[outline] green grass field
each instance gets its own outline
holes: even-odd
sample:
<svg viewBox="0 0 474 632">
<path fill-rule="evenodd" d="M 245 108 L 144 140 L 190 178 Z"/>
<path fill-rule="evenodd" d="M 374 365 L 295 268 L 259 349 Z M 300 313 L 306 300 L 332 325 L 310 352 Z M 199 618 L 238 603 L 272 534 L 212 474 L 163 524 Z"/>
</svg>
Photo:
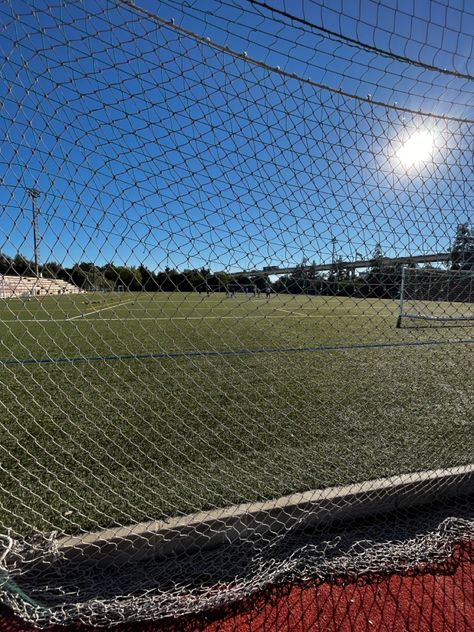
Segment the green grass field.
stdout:
<svg viewBox="0 0 474 632">
<path fill-rule="evenodd" d="M 22 534 L 57 529 L 70 532 L 165 517 L 215 507 L 416 470 L 465 464 L 472 461 L 472 344 L 460 341 L 474 339 L 473 327 L 411 326 L 396 330 L 397 303 L 381 300 L 275 295 L 269 300 L 239 295 L 231 300 L 220 294 L 109 294 L 85 294 L 26 301 L 15 299 L 0 301 L 1 341 L 2 432 L 0 481 L 3 507 L 2 525 Z M 20 364 L 15 361 L 51 358 L 69 361 Z M 138 359 L 127 356 L 172 354 L 176 356 Z M 219 351 L 221 355 L 189 355 L 185 353 Z M 345 349 L 317 350 L 325 346 L 341 346 Z M 408 342 L 437 344 L 398 346 Z M 376 345 L 355 349 L 350 345 Z M 267 350 L 248 355 L 247 350 Z M 378 343 L 394 344 L 379 349 Z M 68 360 L 87 357 L 85 362 Z"/>
</svg>

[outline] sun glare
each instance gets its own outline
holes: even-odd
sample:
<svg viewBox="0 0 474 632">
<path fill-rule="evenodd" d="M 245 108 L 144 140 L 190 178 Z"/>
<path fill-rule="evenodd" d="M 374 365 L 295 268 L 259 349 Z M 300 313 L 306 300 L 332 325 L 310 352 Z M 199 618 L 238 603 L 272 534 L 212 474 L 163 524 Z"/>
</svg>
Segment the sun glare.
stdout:
<svg viewBox="0 0 474 632">
<path fill-rule="evenodd" d="M 428 160 L 432 154 L 434 149 L 434 135 L 429 131 L 418 131 L 408 138 L 398 150 L 397 155 L 402 164 L 406 167 L 408 167 L 422 163 Z"/>
</svg>

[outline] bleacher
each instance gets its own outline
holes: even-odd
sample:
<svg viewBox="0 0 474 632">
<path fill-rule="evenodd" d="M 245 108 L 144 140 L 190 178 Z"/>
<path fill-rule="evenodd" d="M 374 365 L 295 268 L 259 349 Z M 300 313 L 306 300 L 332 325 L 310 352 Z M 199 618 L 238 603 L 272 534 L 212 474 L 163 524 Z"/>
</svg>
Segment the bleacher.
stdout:
<svg viewBox="0 0 474 632">
<path fill-rule="evenodd" d="M 0 298 L 28 298 L 41 296 L 71 294 L 75 294 L 85 292 L 75 285 L 66 281 L 59 279 L 42 278 L 8 275 L 0 276 Z"/>
</svg>

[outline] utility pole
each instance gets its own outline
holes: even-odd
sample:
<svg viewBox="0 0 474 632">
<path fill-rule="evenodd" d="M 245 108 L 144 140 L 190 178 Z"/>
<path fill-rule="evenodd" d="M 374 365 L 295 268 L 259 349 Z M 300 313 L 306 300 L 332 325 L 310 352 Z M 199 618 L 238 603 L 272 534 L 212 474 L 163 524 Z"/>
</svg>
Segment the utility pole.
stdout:
<svg viewBox="0 0 474 632">
<path fill-rule="evenodd" d="M 37 189 L 33 188 L 27 188 L 27 195 L 31 198 L 32 202 L 32 215 L 33 237 L 34 257 L 35 275 L 36 279 L 39 279 L 39 273 L 38 250 L 38 239 L 36 201 L 36 199 L 40 197 L 40 193 Z"/>
</svg>

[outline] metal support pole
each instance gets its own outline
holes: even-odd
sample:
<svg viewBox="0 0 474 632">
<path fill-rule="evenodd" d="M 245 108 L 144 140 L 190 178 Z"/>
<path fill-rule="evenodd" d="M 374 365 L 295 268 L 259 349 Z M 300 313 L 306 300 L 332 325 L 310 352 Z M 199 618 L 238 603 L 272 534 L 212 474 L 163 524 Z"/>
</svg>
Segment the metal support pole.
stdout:
<svg viewBox="0 0 474 632">
<path fill-rule="evenodd" d="M 37 220 L 36 199 L 40 196 L 40 192 L 34 188 L 28 188 L 27 192 L 32 201 L 32 216 L 33 238 L 34 262 L 34 266 L 35 268 L 34 273 L 37 280 L 39 279 L 39 269 L 38 246 L 38 237 Z"/>
<path fill-rule="evenodd" d="M 396 328 L 400 328 L 401 326 L 401 321 L 403 316 L 404 302 L 404 297 L 405 275 L 405 267 L 402 267 L 401 271 L 402 273 L 401 279 L 400 294 L 399 310 L 399 314 L 397 319 Z"/>
</svg>

